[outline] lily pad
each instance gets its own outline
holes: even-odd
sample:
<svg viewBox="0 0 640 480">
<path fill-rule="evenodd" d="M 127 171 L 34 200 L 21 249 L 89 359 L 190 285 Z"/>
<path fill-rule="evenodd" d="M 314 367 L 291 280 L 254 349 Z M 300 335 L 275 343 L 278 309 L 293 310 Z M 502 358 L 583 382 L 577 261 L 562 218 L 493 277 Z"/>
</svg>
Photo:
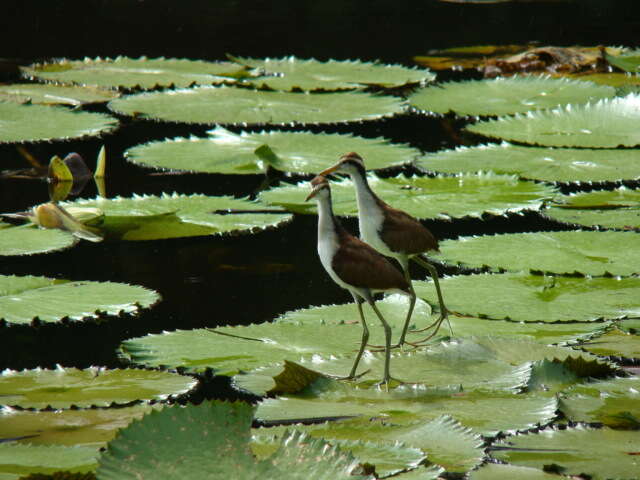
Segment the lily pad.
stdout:
<svg viewBox="0 0 640 480">
<path fill-rule="evenodd" d="M 607 86 L 599 86 L 595 84 L 562 78 L 529 75 L 459 82 L 449 82 L 419 90 L 409 97 L 410 104 L 419 110 L 443 114 L 452 111 L 459 115 L 474 116 L 484 116 L 505 115 L 555 107 L 559 105 L 585 103 L 615 96 L 615 88 Z"/>
<path fill-rule="evenodd" d="M 142 57 L 136 59 L 117 56 L 115 59 L 103 58 L 76 60 L 65 59 L 50 63 L 36 64 L 21 69 L 24 75 L 43 81 L 68 84 L 90 85 L 111 88 L 131 88 L 135 87 L 148 88 L 173 85 L 183 87 L 195 84 L 210 84 L 234 81 L 236 76 L 241 75 L 243 68 L 231 62 L 210 62 L 199 60 L 157 58 L 153 59 Z"/>
<path fill-rule="evenodd" d="M 351 92 L 314 94 L 262 91 L 228 87 L 197 87 L 197 88 L 137 94 L 119 98 L 109 102 L 109 108 L 120 114 L 172 122 L 180 122 L 202 124 L 282 125 L 287 124 L 317 124 L 376 120 L 403 112 L 405 108 L 405 103 L 396 97 Z"/>
<path fill-rule="evenodd" d="M 561 232 L 544 232 L 463 237 L 453 240 L 446 240 L 440 243 L 440 253 L 435 256 L 442 261 L 475 268 L 486 267 L 503 270 L 516 271 L 535 271 L 547 273 L 566 274 L 578 273 L 584 275 L 600 276 L 608 274 L 626 276 L 640 272 L 640 235 L 633 232 L 609 232 L 563 231 Z M 536 253 L 533 255 L 522 255 L 527 251 Z"/>
<path fill-rule="evenodd" d="M 229 196 L 213 197 L 202 195 L 179 195 L 174 193 L 157 196 L 134 196 L 129 198 L 117 197 L 112 199 L 98 198 L 89 200 L 83 199 L 65 203 L 65 207 L 98 208 L 105 214 L 105 220 L 99 227 L 112 237 L 124 240 L 142 240 L 207 235 L 219 235 L 233 233 L 252 233 L 284 224 L 293 218 L 290 214 L 278 212 L 274 209 L 265 209 L 262 205 L 243 199 L 237 199 Z M 255 213 L 256 209 L 265 210 L 265 213 Z"/>
<path fill-rule="evenodd" d="M 61 230 L 53 229 L 39 229 L 28 225 L 22 226 L 12 226 L 0 222 L 0 255 L 4 256 L 27 255 L 51 252 L 73 247 L 79 240 L 70 233 Z"/>
<path fill-rule="evenodd" d="M 618 328 L 613 328 L 600 336 L 589 340 L 582 346 L 582 348 L 597 355 L 606 356 L 613 356 L 631 359 L 640 359 L 640 335 L 626 332 Z"/>
<path fill-rule="evenodd" d="M 640 278 L 587 278 L 553 277 L 515 273 L 503 274 L 479 274 L 449 277 L 439 280 L 449 309 L 458 312 L 475 317 L 520 321 L 551 322 L 586 321 L 640 316 L 640 306 L 637 301 L 640 296 Z M 425 297 L 425 285 L 419 282 L 413 282 L 417 295 Z"/>
<path fill-rule="evenodd" d="M 164 400 L 170 397 L 187 393 L 197 385 L 197 381 L 193 378 L 163 371 L 132 369 L 108 369 L 93 367 L 83 370 L 59 367 L 54 370 L 41 369 L 17 371 L 3 370 L 0 376 L 0 402 L 5 405 L 41 409 L 49 407 L 58 409 L 60 408 L 120 405 L 138 401 Z"/>
<path fill-rule="evenodd" d="M 405 211 L 414 217 L 424 219 L 430 218 L 447 219 L 469 217 L 480 217 L 485 214 L 501 215 L 506 213 L 540 209 L 545 199 L 553 197 L 555 190 L 552 186 L 520 181 L 514 176 L 489 174 L 467 175 L 456 176 L 420 177 L 407 177 L 403 175 L 393 178 L 382 179 L 370 174 L 368 181 L 371 187 L 382 199 L 394 207 Z M 296 185 L 284 186 L 261 192 L 259 199 L 267 204 L 280 206 L 296 213 L 315 213 L 315 205 L 304 201 L 309 191 L 308 182 L 301 182 Z M 331 182 L 333 204 L 336 215 L 345 216 L 357 216 L 357 207 L 354 187 L 351 180 L 346 180 Z"/>
<path fill-rule="evenodd" d="M 637 376 L 590 383 L 575 386 L 560 395 L 560 408 L 568 419 L 575 422 L 581 422 L 600 423 L 612 428 L 627 429 L 640 429 L 640 380 Z"/>
<path fill-rule="evenodd" d="M 518 146 L 503 142 L 499 144 L 489 144 L 472 147 L 459 147 L 453 150 L 446 150 L 427 155 L 416 162 L 416 166 L 422 170 L 446 173 L 473 173 L 479 171 L 491 171 L 496 173 L 517 175 L 523 178 L 553 182 L 571 183 L 576 182 L 612 182 L 624 180 L 632 180 L 640 178 L 640 150 L 600 149 L 541 148 Z"/>
<path fill-rule="evenodd" d="M 345 60 L 347 61 L 330 60 L 326 62 L 321 62 L 314 59 L 300 59 L 292 56 L 278 59 L 267 58 L 261 59 L 233 57 L 233 60 L 268 76 L 255 79 L 253 83 L 260 86 L 264 85 L 276 90 L 287 90 L 298 89 L 307 91 L 318 90 L 336 90 L 360 88 L 371 85 L 387 87 L 398 87 L 406 84 L 430 81 L 435 80 L 435 75 L 427 69 L 408 68 L 400 65 L 388 65 L 377 63 Z"/>
<path fill-rule="evenodd" d="M 144 403 L 128 407 L 60 410 L 35 411 L 14 409 L 9 407 L 1 407 L 0 412 L 0 430 L 2 434 L 2 440 L 15 439 L 20 443 L 43 445 L 55 444 L 66 445 L 81 445 L 99 448 L 115 437 L 117 431 L 125 427 L 134 419 L 138 419 L 153 409 L 160 409 L 164 405 L 159 403 L 152 405 Z"/>
<path fill-rule="evenodd" d="M 601 191 L 583 192 L 555 198 L 558 204 L 543 211 L 543 215 L 562 222 L 590 226 L 598 226 L 617 229 L 640 229 L 640 190 L 629 189 L 623 186 L 612 191 Z"/>
<path fill-rule="evenodd" d="M 215 472 L 215 476 L 221 478 L 279 478 L 284 480 L 295 479 L 362 479 L 366 477 L 357 474 L 351 475 L 357 463 L 351 455 L 342 453 L 339 448 L 333 447 L 321 440 L 294 433 L 284 438 L 277 452 L 267 459 L 257 461 L 249 451 L 250 431 L 253 408 L 246 403 L 205 402 L 199 406 L 171 407 L 150 414 L 126 428 L 109 444 L 106 451 L 101 455 L 97 475 L 101 480 L 120 479 L 124 477 L 167 479 L 180 478 L 186 480 L 203 479 L 203 472 Z"/>
<path fill-rule="evenodd" d="M 613 148 L 621 146 L 632 147 L 640 144 L 640 94 L 630 94 L 624 97 L 601 100 L 595 103 L 583 105 L 569 105 L 551 110 L 538 111 L 512 117 L 503 117 L 493 120 L 480 122 L 466 127 L 471 132 L 489 137 L 537 145 L 567 147 Z"/>
<path fill-rule="evenodd" d="M 32 276 L 10 276 L 0 275 L 0 309 L 2 319 L 8 323 L 29 324 L 36 318 L 43 322 L 56 322 L 65 319 L 79 321 L 88 318 L 96 318 L 103 314 L 116 315 L 123 313 L 135 313 L 144 308 L 148 308 L 159 301 L 160 297 L 157 292 L 138 286 L 109 282 L 71 281 Z"/>
<path fill-rule="evenodd" d="M 39 142 L 57 140 L 64 140 L 101 135 L 114 130 L 118 124 L 116 119 L 107 115 L 76 110 L 72 111 L 62 107 L 38 105 L 23 105 L 12 102 L 0 101 L 0 117 L 2 121 L 0 125 L 0 144 L 5 143 Z"/>
<path fill-rule="evenodd" d="M 237 134 L 220 127 L 210 131 L 208 138 L 179 138 L 153 142 L 136 146 L 126 151 L 125 156 L 128 160 L 141 166 L 164 169 L 226 174 L 263 174 L 268 165 L 256 155 L 256 149 L 266 144 L 277 156 L 277 165 L 271 166 L 281 171 L 308 174 L 315 173 L 326 168 L 342 154 L 348 151 L 358 151 L 366 157 L 368 167 L 372 169 L 382 169 L 401 165 L 411 161 L 419 156 L 419 151 L 404 144 L 393 144 L 381 137 L 371 139 L 345 134 L 333 134 L 306 132 L 243 132 Z"/>
<path fill-rule="evenodd" d="M 555 474 L 547 473 L 540 469 L 504 464 L 487 463 L 477 470 L 473 471 L 469 473 L 469 480 L 511 480 L 515 479 L 524 480 L 557 480 L 561 477 Z"/>
<path fill-rule="evenodd" d="M 85 87 L 52 85 L 44 84 L 25 84 L 0 85 L 0 100 L 10 101 L 18 103 L 26 103 L 50 105 L 62 104 L 63 105 L 80 106 L 85 104 L 106 102 L 115 98 L 120 94 L 110 90 Z"/>
<path fill-rule="evenodd" d="M 0 470 L 3 480 L 17 480 L 28 474 L 38 473 L 43 474 L 50 474 L 62 470 L 73 472 L 89 472 L 95 468 L 98 460 L 99 452 L 93 448 L 81 446 L 67 446 L 55 445 L 47 446 L 43 445 L 35 446 L 12 442 L 8 443 L 0 443 Z"/>
<path fill-rule="evenodd" d="M 637 454 L 640 450 L 640 436 L 638 432 L 613 430 L 608 428 L 596 429 L 577 427 L 564 430 L 547 429 L 535 434 L 520 435 L 508 438 L 495 444 L 501 450 L 493 450 L 493 456 L 514 464 L 542 469 L 545 465 L 552 464 L 565 475 L 587 475 L 594 480 L 615 479 L 634 479 L 640 465 Z"/>
<path fill-rule="evenodd" d="M 629 50 L 622 52 L 618 55 L 609 55 L 605 54 L 607 61 L 612 65 L 626 72 L 640 72 L 640 50 Z"/>
</svg>

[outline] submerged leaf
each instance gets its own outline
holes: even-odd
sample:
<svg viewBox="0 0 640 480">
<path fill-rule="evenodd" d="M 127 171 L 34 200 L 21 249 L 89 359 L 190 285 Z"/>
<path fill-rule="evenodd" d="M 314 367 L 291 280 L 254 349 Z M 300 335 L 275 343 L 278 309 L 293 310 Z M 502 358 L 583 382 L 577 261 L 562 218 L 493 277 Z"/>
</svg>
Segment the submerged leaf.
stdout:
<svg viewBox="0 0 640 480">
<path fill-rule="evenodd" d="M 109 108 L 115 112 L 126 115 L 137 116 L 165 121 L 204 124 L 281 125 L 294 123 L 299 124 L 317 124 L 374 120 L 395 115 L 404 111 L 406 104 L 396 97 L 353 92 L 314 94 L 262 91 L 227 87 L 199 87 L 196 88 L 129 95 L 109 102 Z"/>
</svg>

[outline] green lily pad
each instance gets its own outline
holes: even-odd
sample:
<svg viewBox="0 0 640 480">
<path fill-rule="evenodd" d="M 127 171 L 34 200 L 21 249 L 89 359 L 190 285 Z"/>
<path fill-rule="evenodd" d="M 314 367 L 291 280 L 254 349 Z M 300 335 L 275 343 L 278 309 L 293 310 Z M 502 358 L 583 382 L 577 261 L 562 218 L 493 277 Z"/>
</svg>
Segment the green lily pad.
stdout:
<svg viewBox="0 0 640 480">
<path fill-rule="evenodd" d="M 202 124 L 232 124 L 253 125 L 268 124 L 272 125 L 297 124 L 316 124 L 376 120 L 403 112 L 406 105 L 396 97 L 351 92 L 314 94 L 262 91 L 228 87 L 199 87 L 197 88 L 147 93 L 122 97 L 109 102 L 109 109 L 121 114 L 172 122 L 180 122 Z"/>
<path fill-rule="evenodd" d="M 605 53 L 605 57 L 608 62 L 612 65 L 626 72 L 640 72 L 640 50 L 630 50 L 619 53 L 619 55 L 609 55 Z"/>
<path fill-rule="evenodd" d="M 632 359 L 640 359 L 640 335 L 626 332 L 618 328 L 613 328 L 600 336 L 589 340 L 582 346 L 585 350 L 601 356 L 614 356 Z"/>
<path fill-rule="evenodd" d="M 233 57 L 233 60 L 268 76 L 255 79 L 253 83 L 260 86 L 264 85 L 276 90 L 286 90 L 299 89 L 307 91 L 316 90 L 336 90 L 360 88 L 364 86 L 374 85 L 386 87 L 397 87 L 411 83 L 431 81 L 435 79 L 435 75 L 427 69 L 408 68 L 400 65 L 388 65 L 370 62 L 329 60 L 328 62 L 321 62 L 314 59 L 300 59 L 292 56 L 278 59 L 261 59 Z"/>
<path fill-rule="evenodd" d="M 445 114 L 452 111 L 459 115 L 474 116 L 482 116 L 505 115 L 555 107 L 559 105 L 586 103 L 615 96 L 614 87 L 604 86 L 562 78 L 552 78 L 548 76 L 526 75 L 528 76 L 499 77 L 492 79 L 475 80 L 460 82 L 449 82 L 419 90 L 409 97 L 410 104 L 419 110 Z"/>
<path fill-rule="evenodd" d="M 640 190 L 632 190 L 623 186 L 612 191 L 601 191 L 583 192 L 555 198 L 560 203 L 543 211 L 543 215 L 562 222 L 590 226 L 598 226 L 617 229 L 640 229 Z"/>
<path fill-rule="evenodd" d="M 284 224 L 292 219 L 292 215 L 275 211 L 271 213 L 260 204 L 243 199 L 237 199 L 229 196 L 213 197 L 202 195 L 181 195 L 175 194 L 158 196 L 135 196 L 128 198 L 118 197 L 111 199 L 99 198 L 88 200 L 83 199 L 63 204 L 68 207 L 97 208 L 104 212 L 105 218 L 100 228 L 112 237 L 124 240 L 143 240 L 205 235 L 217 235 L 233 233 L 253 233 Z M 255 213 L 256 209 L 267 210 L 265 213 Z"/>
<path fill-rule="evenodd" d="M 99 448 L 115 437 L 117 431 L 127 426 L 132 420 L 140 418 L 153 409 L 161 409 L 164 405 L 160 403 L 152 405 L 143 403 L 128 407 L 37 411 L 23 410 L 18 410 L 7 407 L 0 408 L 0 428 L 2 439 L 16 439 L 20 443 L 43 445 L 55 444 L 64 445 L 81 445 Z"/>
<path fill-rule="evenodd" d="M 78 242 L 77 238 L 68 232 L 56 229 L 40 229 L 29 226 L 12 226 L 0 222 L 0 255 L 5 256 L 28 255 L 51 252 L 61 250 L 72 247 Z"/>
<path fill-rule="evenodd" d="M 102 58 L 78 60 L 69 60 L 65 59 L 50 63 L 36 64 L 21 69 L 24 75 L 43 81 L 68 84 L 90 85 L 109 88 L 128 88 L 139 87 L 147 89 L 159 86 L 171 86 L 186 87 L 193 84 L 202 84 L 206 85 L 231 81 L 242 72 L 243 68 L 231 62 L 210 62 L 199 60 L 157 58 L 151 59 L 144 57 L 136 59 L 124 57 L 118 57 L 114 59 Z"/>
<path fill-rule="evenodd" d="M 632 275 L 640 271 L 640 235 L 633 232 L 609 232 L 564 231 L 560 232 L 544 232 L 463 237 L 456 240 L 446 240 L 440 243 L 440 253 L 434 256 L 442 261 L 475 268 L 488 267 L 494 270 L 527 271 L 537 271 L 546 273 L 567 274 L 579 273 L 585 275 L 600 276 L 609 274 L 625 276 Z M 530 256 L 521 255 L 525 251 L 536 252 Z"/>
<path fill-rule="evenodd" d="M 11 442 L 9 443 L 0 443 L 0 470 L 3 480 L 18 479 L 28 474 L 38 473 L 43 474 L 50 474 L 62 470 L 73 472 L 89 472 L 95 468 L 98 460 L 99 452 L 93 448 L 81 446 L 41 445 L 35 446 Z"/>
<path fill-rule="evenodd" d="M 547 148 L 529 147 L 513 145 L 506 142 L 499 144 L 490 144 L 471 147 L 459 147 L 453 150 L 446 150 L 427 155 L 416 161 L 416 166 L 422 170 L 446 173 L 473 173 L 479 171 L 490 171 L 500 174 L 514 174 L 524 178 L 553 182 L 610 182 L 640 178 L 640 150 Z"/>
<path fill-rule="evenodd" d="M 601 100 L 592 104 L 574 106 L 569 105 L 551 110 L 538 111 L 512 117 L 503 117 L 493 120 L 480 122 L 467 127 L 468 131 L 489 137 L 537 145 L 567 147 L 615 148 L 619 146 L 633 147 L 640 144 L 640 95 L 630 94 L 624 97 Z"/>
<path fill-rule="evenodd" d="M 609 85 L 618 89 L 618 96 L 620 96 L 620 89 L 631 88 L 640 85 L 640 75 L 618 72 L 596 72 L 592 73 L 581 73 L 568 76 L 571 78 L 582 81 L 587 81 L 602 85 Z"/>
<path fill-rule="evenodd" d="M 547 473 L 540 469 L 504 464 L 487 463 L 479 469 L 469 473 L 469 480 L 511 480 L 515 479 L 522 480 L 557 480 L 561 477 L 555 474 Z"/>
<path fill-rule="evenodd" d="M 564 430 L 547 429 L 535 434 L 522 435 L 508 438 L 495 444 L 494 447 L 512 447 L 515 449 L 496 450 L 492 453 L 497 458 L 516 464 L 540 469 L 551 464 L 565 475 L 588 475 L 592 480 L 617 479 L 634 479 L 640 465 L 638 454 L 640 450 L 640 435 L 633 431 L 618 431 L 607 428 L 597 429 L 578 427 Z"/>
<path fill-rule="evenodd" d="M 414 217 L 423 219 L 430 218 L 447 219 L 469 217 L 480 217 L 485 214 L 501 215 L 506 213 L 540 209 L 544 200 L 553 197 L 555 191 L 553 187 L 537 183 L 520 181 L 514 176 L 488 174 L 468 175 L 407 178 L 404 174 L 394 178 L 382 179 L 370 174 L 368 181 L 372 189 L 386 202 L 394 207 L 405 211 Z M 309 182 L 302 182 L 295 185 L 284 186 L 261 192 L 259 199 L 264 203 L 280 206 L 296 213 L 315 213 L 315 205 L 304 201 L 310 190 Z M 353 183 L 348 179 L 331 183 L 334 212 L 341 216 L 357 216 L 357 207 Z"/>
<path fill-rule="evenodd" d="M 597 382 L 574 386 L 562 394 L 560 398 L 560 408 L 568 419 L 575 422 L 596 422 L 612 428 L 640 430 L 640 379 L 636 377 L 629 377 Z"/>
<path fill-rule="evenodd" d="M 519 321 L 554 322 L 579 321 L 593 321 L 604 318 L 613 319 L 640 316 L 640 308 L 637 301 L 640 296 L 640 278 L 587 278 L 553 277 L 512 273 L 503 274 L 479 274 L 449 277 L 439 281 L 449 309 L 453 311 L 476 317 Z M 425 296 L 425 285 L 414 281 L 416 292 L 421 298 Z"/>
<path fill-rule="evenodd" d="M 368 167 L 372 169 L 383 169 L 408 163 L 419 156 L 419 151 L 404 144 L 391 144 L 388 140 L 379 137 L 371 139 L 345 134 L 333 134 L 306 132 L 243 132 L 236 134 L 221 127 L 209 131 L 209 138 L 179 138 L 147 143 L 133 147 L 125 152 L 126 159 L 141 166 L 156 168 L 210 173 L 233 174 L 263 174 L 267 166 L 256 154 L 256 149 L 263 145 L 268 145 L 277 156 L 277 164 L 274 168 L 282 171 L 309 174 L 323 170 L 333 163 L 338 157 L 348 151 L 358 151 L 367 158 Z"/>
<path fill-rule="evenodd" d="M 277 478 L 285 480 L 294 479 L 362 479 L 366 477 L 357 474 L 351 475 L 357 463 L 351 455 L 342 453 L 339 448 L 331 446 L 322 440 L 309 438 L 296 432 L 285 437 L 276 453 L 264 460 L 257 460 L 251 454 L 249 446 L 253 408 L 245 403 L 205 402 L 199 406 L 171 407 L 150 414 L 126 428 L 107 446 L 107 450 L 101 455 L 97 475 L 102 480 L 119 479 L 127 477 L 140 478 L 199 480 L 203 478 L 203 472 L 215 472 L 215 476 L 221 478 Z"/>
<path fill-rule="evenodd" d="M 0 125 L 0 144 L 5 143 L 39 142 L 57 140 L 65 140 L 99 135 L 107 133 L 115 129 L 118 123 L 116 119 L 107 115 L 76 110 L 72 111 L 62 107 L 38 105 L 24 105 L 13 102 L 0 101 L 0 117 L 3 121 Z"/>
<path fill-rule="evenodd" d="M 0 100 L 10 101 L 18 103 L 28 103 L 49 105 L 64 104 L 62 105 L 80 106 L 85 104 L 106 102 L 115 98 L 120 94 L 110 90 L 94 88 L 71 86 L 65 86 L 42 84 L 12 84 L 10 85 L 0 85 Z"/>
<path fill-rule="evenodd" d="M 62 408 L 118 405 L 138 401 L 165 400 L 171 396 L 182 395 L 192 390 L 198 383 L 193 378 L 163 371 L 132 369 L 106 369 L 95 367 L 82 370 L 60 367 L 54 370 L 39 369 L 18 371 L 4 370 L 0 375 L 0 402 L 5 405 L 42 409 L 49 407 L 58 409 Z"/>
<path fill-rule="evenodd" d="M 135 313 L 144 308 L 148 308 L 159 301 L 160 297 L 157 292 L 138 286 L 109 282 L 71 281 L 32 276 L 10 276 L 0 275 L 0 306 L 1 318 L 8 323 L 29 324 L 36 318 L 43 322 L 56 322 L 66 318 L 73 321 L 78 321 L 88 318 L 96 318 L 103 314 L 116 315 L 123 313 Z"/>
</svg>

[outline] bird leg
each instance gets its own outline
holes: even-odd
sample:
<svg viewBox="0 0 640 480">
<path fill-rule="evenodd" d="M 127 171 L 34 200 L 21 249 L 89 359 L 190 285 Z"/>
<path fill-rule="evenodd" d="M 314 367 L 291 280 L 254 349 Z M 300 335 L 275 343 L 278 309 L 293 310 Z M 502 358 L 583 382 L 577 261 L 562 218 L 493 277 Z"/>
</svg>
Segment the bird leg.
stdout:
<svg viewBox="0 0 640 480">
<path fill-rule="evenodd" d="M 346 377 L 343 378 L 347 380 L 356 378 L 356 370 L 365 348 L 365 346 L 369 338 L 369 330 L 364 317 L 362 306 L 363 300 L 353 295 L 355 301 L 357 306 L 360 317 L 363 330 L 362 336 L 361 343 L 359 350 L 352 368 L 350 374 Z"/>
<path fill-rule="evenodd" d="M 445 305 L 439 284 L 438 273 L 434 266 L 430 263 L 422 256 L 420 255 L 412 257 L 415 262 L 427 269 L 434 282 L 439 303 L 440 313 L 439 319 L 427 327 L 417 330 L 412 330 L 412 333 L 420 332 L 435 327 L 434 331 L 427 339 L 432 338 L 436 334 L 444 320 L 447 320 L 452 337 L 454 335 L 451 324 L 448 317 L 449 311 Z M 427 340 L 423 340 L 415 343 L 421 343 Z"/>
<path fill-rule="evenodd" d="M 390 371 L 391 337 L 391 328 L 382 315 L 375 304 L 375 301 L 371 297 L 367 300 L 382 323 L 385 333 L 385 361 L 383 377 L 381 381 L 376 385 L 383 386 L 388 390 L 389 383 L 392 379 L 402 383 L 404 383 L 399 380 L 391 378 Z"/>
</svg>

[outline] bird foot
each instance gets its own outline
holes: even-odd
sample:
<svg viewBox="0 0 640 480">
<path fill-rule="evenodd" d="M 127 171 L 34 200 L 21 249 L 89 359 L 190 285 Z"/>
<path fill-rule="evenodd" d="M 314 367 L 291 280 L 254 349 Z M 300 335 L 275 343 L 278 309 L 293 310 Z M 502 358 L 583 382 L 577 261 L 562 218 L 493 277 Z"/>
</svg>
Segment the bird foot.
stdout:
<svg viewBox="0 0 640 480">
<path fill-rule="evenodd" d="M 379 389 L 383 389 L 388 392 L 389 391 L 389 387 L 390 385 L 393 389 L 394 388 L 401 385 L 405 383 L 401 380 L 395 378 L 388 375 L 379 382 L 374 385 Z"/>
<path fill-rule="evenodd" d="M 359 379 L 371 371 L 368 369 L 364 371 L 357 375 L 353 374 L 347 376 L 325 375 L 328 377 L 335 380 L 346 381 L 354 381 Z"/>
</svg>

